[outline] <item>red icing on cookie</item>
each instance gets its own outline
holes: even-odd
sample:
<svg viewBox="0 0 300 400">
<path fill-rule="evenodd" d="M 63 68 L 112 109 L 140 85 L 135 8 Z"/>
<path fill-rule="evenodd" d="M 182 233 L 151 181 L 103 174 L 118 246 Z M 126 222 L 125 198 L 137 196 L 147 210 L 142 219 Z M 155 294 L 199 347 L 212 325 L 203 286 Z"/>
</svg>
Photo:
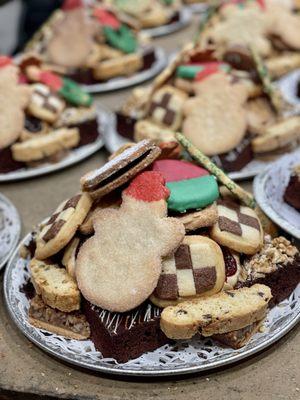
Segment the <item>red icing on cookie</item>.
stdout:
<svg viewBox="0 0 300 400">
<path fill-rule="evenodd" d="M 45 84 L 46 86 L 50 87 L 53 91 L 57 91 L 63 86 L 63 82 L 61 77 L 49 71 L 41 71 L 39 77 L 40 82 Z"/>
<path fill-rule="evenodd" d="M 19 78 L 18 82 L 19 84 L 23 84 L 28 83 L 28 80 L 25 74 L 21 73 L 19 74 Z"/>
<path fill-rule="evenodd" d="M 202 64 L 204 68 L 203 71 L 199 71 L 196 75 L 194 79 L 196 81 L 200 81 L 213 74 L 222 71 L 222 70 L 221 66 L 225 64 L 223 64 L 218 62 L 211 62 Z"/>
<path fill-rule="evenodd" d="M 123 191 L 124 194 L 135 198 L 135 199 L 147 202 L 159 201 L 164 199 L 165 200 L 169 197 L 170 193 L 169 189 L 165 187 L 165 181 L 163 176 L 161 173 L 152 171 L 147 171 L 140 174 L 133 179 L 128 188 Z"/>
<path fill-rule="evenodd" d="M 116 30 L 120 28 L 121 24 L 119 20 L 111 13 L 107 11 L 100 7 L 96 8 L 95 7 L 93 14 L 98 20 L 102 25 L 112 27 L 110 28 L 116 29 Z"/>
<path fill-rule="evenodd" d="M 161 173 L 167 182 L 171 182 L 178 181 L 200 177 L 209 174 L 207 170 L 204 169 L 189 162 L 185 161 L 169 159 L 165 159 L 161 160 L 156 160 L 153 164 L 153 171 L 157 171 Z"/>
<path fill-rule="evenodd" d="M 78 8 L 82 8 L 83 6 L 82 1 L 80 0 L 65 0 L 62 6 L 62 9 L 65 10 L 72 10 Z"/>
<path fill-rule="evenodd" d="M 1 57 L 0 55 L 0 68 L 3 67 L 8 66 L 6 65 L 11 65 L 12 63 L 12 59 L 10 57 L 2 55 Z"/>
</svg>

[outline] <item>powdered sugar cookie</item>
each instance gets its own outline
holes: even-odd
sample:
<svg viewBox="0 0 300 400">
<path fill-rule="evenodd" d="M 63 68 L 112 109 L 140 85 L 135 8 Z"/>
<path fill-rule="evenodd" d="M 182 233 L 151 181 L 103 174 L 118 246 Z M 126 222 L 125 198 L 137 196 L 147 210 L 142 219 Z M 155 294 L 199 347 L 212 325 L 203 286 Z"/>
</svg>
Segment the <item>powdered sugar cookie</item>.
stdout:
<svg viewBox="0 0 300 400">
<path fill-rule="evenodd" d="M 110 311 L 124 312 L 135 308 L 150 296 L 157 284 L 161 271 L 162 258 L 174 252 L 182 240 L 185 232 L 183 225 L 175 219 L 167 217 L 167 208 L 166 199 L 169 195 L 169 191 L 164 185 L 164 179 L 160 173 L 152 171 L 142 173 L 136 177 L 122 195 L 123 201 L 120 209 L 108 209 L 99 211 L 94 219 L 95 235 L 84 243 L 79 252 L 76 262 L 76 276 L 79 287 L 84 297 L 92 303 Z"/>
</svg>

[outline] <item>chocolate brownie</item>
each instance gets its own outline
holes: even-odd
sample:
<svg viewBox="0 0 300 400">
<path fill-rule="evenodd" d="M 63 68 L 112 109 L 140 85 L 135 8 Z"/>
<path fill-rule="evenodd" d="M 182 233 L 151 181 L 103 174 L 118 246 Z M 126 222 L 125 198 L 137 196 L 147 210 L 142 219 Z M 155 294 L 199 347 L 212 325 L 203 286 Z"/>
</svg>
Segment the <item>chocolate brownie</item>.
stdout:
<svg viewBox="0 0 300 400">
<path fill-rule="evenodd" d="M 284 200 L 290 205 L 299 211 L 300 211 L 300 164 L 293 172 L 291 176 L 287 187 L 286 188 L 284 195 Z"/>
<path fill-rule="evenodd" d="M 3 149 L 0 149 L 0 173 L 7 173 L 21 169 L 25 167 L 25 163 L 14 160 L 12 154 L 11 148 L 10 146 Z"/>
<path fill-rule="evenodd" d="M 117 132 L 122 136 L 132 141 L 133 139 L 134 128 L 135 124 L 138 120 L 132 117 L 128 116 L 127 116 L 119 112 L 116 113 L 117 127 Z"/>
<path fill-rule="evenodd" d="M 82 308 L 91 329 L 91 338 L 97 350 L 99 350 L 105 358 L 113 358 L 120 363 L 124 363 L 131 359 L 137 358 L 144 353 L 155 350 L 170 341 L 160 329 L 160 319 L 161 309 L 153 305 L 147 301 L 134 310 L 124 313 L 112 313 L 98 307 L 83 299 Z"/>
<path fill-rule="evenodd" d="M 222 154 L 212 157 L 212 161 L 219 167 L 223 169 L 226 172 L 230 172 L 239 171 L 247 165 L 254 157 L 252 149 L 251 142 L 250 138 L 247 135 L 235 149 L 227 153 Z"/>
<path fill-rule="evenodd" d="M 94 142 L 96 141 L 99 135 L 99 125 L 97 120 L 96 118 L 94 119 L 88 120 L 79 124 L 69 126 L 71 127 L 69 128 L 79 128 L 80 140 L 76 148 L 81 147 Z"/>
</svg>

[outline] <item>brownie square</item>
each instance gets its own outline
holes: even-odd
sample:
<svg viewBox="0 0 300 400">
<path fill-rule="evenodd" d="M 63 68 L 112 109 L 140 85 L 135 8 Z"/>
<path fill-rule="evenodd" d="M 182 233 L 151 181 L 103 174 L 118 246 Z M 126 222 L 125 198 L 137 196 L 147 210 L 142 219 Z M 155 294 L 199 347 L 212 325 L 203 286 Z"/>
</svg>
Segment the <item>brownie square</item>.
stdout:
<svg viewBox="0 0 300 400">
<path fill-rule="evenodd" d="M 91 331 L 91 338 L 97 350 L 100 351 L 105 358 L 113 358 L 120 363 L 124 363 L 131 359 L 137 358 L 144 353 L 155 350 L 170 341 L 160 329 L 160 319 L 161 309 L 153 305 L 147 301 L 132 311 L 124 313 L 112 313 L 106 310 L 100 308 L 83 299 L 82 308 L 88 322 L 89 322 Z"/>
</svg>

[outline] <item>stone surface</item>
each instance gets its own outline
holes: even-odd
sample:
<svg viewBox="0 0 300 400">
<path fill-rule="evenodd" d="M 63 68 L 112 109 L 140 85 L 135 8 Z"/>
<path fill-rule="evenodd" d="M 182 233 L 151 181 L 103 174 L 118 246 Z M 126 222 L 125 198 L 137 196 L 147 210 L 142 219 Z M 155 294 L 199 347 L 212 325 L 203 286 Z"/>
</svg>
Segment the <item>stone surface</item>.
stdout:
<svg viewBox="0 0 300 400">
<path fill-rule="evenodd" d="M 150 399 L 171 400 L 196 400 L 200 399 L 211 400 L 295 400 L 300 398 L 300 361 L 299 357 L 300 337 L 300 328 L 296 328 L 281 341 L 262 353 L 229 368 L 219 369 L 211 372 L 178 378 L 158 380 L 149 380 L 121 379 L 74 368 L 49 356 L 29 342 L 19 331 L 10 319 L 4 305 L 2 285 L 3 274 L 0 273 L 0 400 L 31 400 L 60 398 L 65 399 L 96 400 L 146 400 Z M 29 231 L 31 227 L 50 214 L 60 202 L 79 190 L 79 178 L 86 172 L 102 164 L 107 154 L 103 150 L 80 164 L 60 172 L 39 178 L 21 182 L 0 185 L 0 191 L 11 199 L 19 210 L 23 223 L 22 235 Z M 189 28 L 171 36 L 155 41 L 164 46 L 170 52 L 183 43 L 188 37 L 193 38 L 193 29 Z M 119 107 L 130 91 L 125 90 L 120 92 L 98 96 L 98 101 L 114 109 Z M 245 183 L 244 187 L 250 191 L 251 183 Z"/>
</svg>

